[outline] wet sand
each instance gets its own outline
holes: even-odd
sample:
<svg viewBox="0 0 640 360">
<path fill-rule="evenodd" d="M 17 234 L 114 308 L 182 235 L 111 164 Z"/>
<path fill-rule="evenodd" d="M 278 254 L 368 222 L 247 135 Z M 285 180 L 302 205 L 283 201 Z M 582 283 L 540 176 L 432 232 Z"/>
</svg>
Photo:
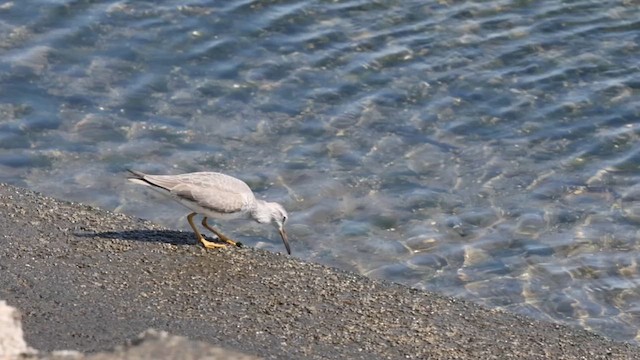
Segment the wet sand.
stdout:
<svg viewBox="0 0 640 360">
<path fill-rule="evenodd" d="M 45 351 L 72 349 L 87 352 L 104 351 L 124 343 L 149 328 L 160 330 L 224 348 L 267 358 L 344 358 L 357 359 L 396 358 L 474 359 L 487 358 L 550 359 L 640 359 L 640 347 L 614 342 L 588 332 L 483 308 L 471 303 L 368 278 L 319 265 L 302 262 L 294 257 L 253 249 L 206 250 L 196 244 L 192 233 L 169 230 L 149 222 L 87 206 L 55 200 L 21 188 L 0 184 L 0 297 L 21 311 L 26 339 L 31 347 Z M 295 238 L 291 247 L 295 254 Z"/>
</svg>

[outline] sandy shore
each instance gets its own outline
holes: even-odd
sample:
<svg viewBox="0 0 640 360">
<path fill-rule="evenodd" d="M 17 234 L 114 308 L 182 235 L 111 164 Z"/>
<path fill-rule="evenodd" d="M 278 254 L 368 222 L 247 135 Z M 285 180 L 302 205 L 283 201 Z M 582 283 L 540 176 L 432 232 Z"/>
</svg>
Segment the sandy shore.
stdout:
<svg viewBox="0 0 640 360">
<path fill-rule="evenodd" d="M 136 337 L 148 327 L 231 350 L 266 358 L 433 359 L 478 359 L 501 358 L 539 359 L 640 359 L 640 348 L 612 341 L 587 332 L 480 307 L 471 303 L 364 277 L 315 264 L 305 263 L 293 257 L 248 248 L 214 251 L 197 246 L 191 233 L 168 230 L 149 222 L 79 204 L 65 202 L 42 196 L 27 190 L 0 184 L 0 297 L 21 311 L 26 340 L 31 347 L 44 351 L 71 349 L 87 352 L 105 351 Z"/>
</svg>

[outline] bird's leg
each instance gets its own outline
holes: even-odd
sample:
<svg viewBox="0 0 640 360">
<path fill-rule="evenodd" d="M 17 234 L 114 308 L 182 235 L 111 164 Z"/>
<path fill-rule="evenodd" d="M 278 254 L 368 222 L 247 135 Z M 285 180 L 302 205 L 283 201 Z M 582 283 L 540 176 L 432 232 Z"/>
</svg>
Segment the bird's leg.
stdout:
<svg viewBox="0 0 640 360">
<path fill-rule="evenodd" d="M 242 246 L 242 243 L 234 241 L 223 234 L 207 223 L 207 217 L 204 217 L 202 221 L 202 225 L 206 228 L 211 231 L 221 240 L 229 244 L 240 247 Z"/>
<path fill-rule="evenodd" d="M 193 217 L 197 214 L 194 212 L 187 216 L 187 219 L 189 223 L 196 235 L 197 240 L 206 248 L 221 248 L 226 246 L 226 245 L 214 243 L 206 240 L 197 229 L 193 222 Z"/>
</svg>

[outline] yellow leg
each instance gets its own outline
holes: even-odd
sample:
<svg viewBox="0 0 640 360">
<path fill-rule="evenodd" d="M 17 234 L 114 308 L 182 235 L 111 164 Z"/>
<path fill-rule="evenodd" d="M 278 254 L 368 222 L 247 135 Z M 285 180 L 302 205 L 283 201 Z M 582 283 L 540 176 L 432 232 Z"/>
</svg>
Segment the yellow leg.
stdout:
<svg viewBox="0 0 640 360">
<path fill-rule="evenodd" d="M 222 248 L 227 246 L 223 244 L 219 244 L 212 242 L 206 240 L 197 229 L 193 222 L 193 218 L 196 214 L 195 211 L 187 216 L 187 219 L 189 223 L 196 235 L 197 240 L 206 248 Z"/>
<path fill-rule="evenodd" d="M 229 244 L 240 247 L 242 246 L 242 243 L 234 241 L 223 234 L 207 223 L 207 217 L 204 217 L 202 221 L 202 225 L 206 228 L 211 231 L 221 240 L 228 243 Z"/>
</svg>

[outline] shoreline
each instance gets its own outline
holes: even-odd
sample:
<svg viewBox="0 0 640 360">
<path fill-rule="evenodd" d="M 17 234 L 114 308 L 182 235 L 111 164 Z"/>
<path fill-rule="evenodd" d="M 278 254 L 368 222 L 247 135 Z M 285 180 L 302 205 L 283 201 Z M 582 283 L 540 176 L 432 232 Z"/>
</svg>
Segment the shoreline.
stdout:
<svg viewBox="0 0 640 360">
<path fill-rule="evenodd" d="M 252 248 L 207 250 L 195 244 L 193 234 L 163 228 L 150 222 L 80 204 L 61 201 L 21 188 L 0 183 L 0 299 L 20 310 L 28 346 L 47 352 L 68 349 L 91 353 L 106 351 L 133 339 L 149 328 L 246 354 L 268 358 L 309 358 L 391 359 L 400 358 L 474 359 L 491 357 L 530 359 L 640 359 L 640 347 L 613 341 L 587 331 L 485 308 L 465 300 L 451 298 L 296 259 L 285 255 Z"/>
</svg>

